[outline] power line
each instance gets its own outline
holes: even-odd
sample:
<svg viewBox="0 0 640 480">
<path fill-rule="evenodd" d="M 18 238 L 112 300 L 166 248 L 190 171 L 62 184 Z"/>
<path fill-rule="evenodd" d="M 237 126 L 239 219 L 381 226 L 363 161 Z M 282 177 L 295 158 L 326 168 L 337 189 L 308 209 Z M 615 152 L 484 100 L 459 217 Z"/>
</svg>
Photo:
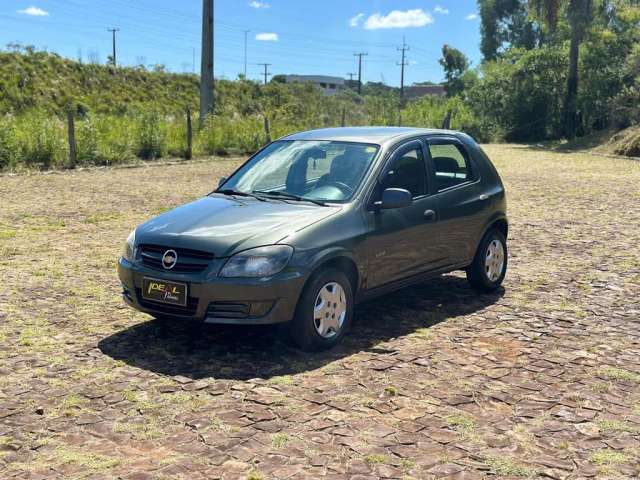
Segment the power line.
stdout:
<svg viewBox="0 0 640 480">
<path fill-rule="evenodd" d="M 113 66 L 117 66 L 117 62 L 116 41 L 116 33 L 121 29 L 117 28 L 111 28 L 106 30 L 112 33 L 112 53 L 111 62 Z"/>
<path fill-rule="evenodd" d="M 272 73 L 268 72 L 268 67 L 272 65 L 273 64 L 267 63 L 260 63 L 257 65 L 263 66 L 264 68 L 264 82 L 265 86 L 267 84 L 268 76 L 272 75 L 270 74 Z"/>
<path fill-rule="evenodd" d="M 361 53 L 356 53 L 353 55 L 358 57 L 358 94 L 361 94 L 362 86 L 362 60 L 363 56 L 367 56 L 369 54 L 365 52 L 359 52 Z"/>
</svg>

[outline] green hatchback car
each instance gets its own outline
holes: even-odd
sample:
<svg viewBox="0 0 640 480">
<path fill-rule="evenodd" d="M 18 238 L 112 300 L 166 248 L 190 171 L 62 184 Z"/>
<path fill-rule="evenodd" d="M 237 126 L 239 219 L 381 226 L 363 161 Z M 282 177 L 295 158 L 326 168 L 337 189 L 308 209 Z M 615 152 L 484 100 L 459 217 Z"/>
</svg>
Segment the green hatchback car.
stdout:
<svg viewBox="0 0 640 480">
<path fill-rule="evenodd" d="M 460 132 L 397 127 L 363 127 L 312 130 L 284 137 L 264 147 L 227 178 L 222 179 L 217 189 L 204 197 L 160 215 L 137 227 L 129 236 L 117 266 L 125 303 L 157 318 L 174 321 L 193 320 L 215 324 L 287 324 L 292 339 L 304 350 L 322 350 L 336 345 L 349 330 L 357 303 L 453 270 L 465 269 L 471 286 L 481 291 L 495 290 L 502 284 L 507 266 L 507 222 L 505 190 L 495 167 L 472 138 Z"/>
</svg>

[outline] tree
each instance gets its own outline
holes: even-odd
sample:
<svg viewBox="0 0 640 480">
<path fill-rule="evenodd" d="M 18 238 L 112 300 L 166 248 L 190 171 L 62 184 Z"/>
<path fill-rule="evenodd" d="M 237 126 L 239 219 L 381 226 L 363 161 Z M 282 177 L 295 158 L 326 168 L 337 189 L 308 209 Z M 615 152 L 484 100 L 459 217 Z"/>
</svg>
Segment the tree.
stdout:
<svg viewBox="0 0 640 480">
<path fill-rule="evenodd" d="M 480 48 L 485 61 L 494 60 L 500 55 L 504 46 L 532 49 L 540 45 L 542 38 L 540 30 L 537 25 L 531 18 L 527 8 L 528 4 L 526 0 L 478 0 L 481 23 L 481 43 Z"/>
<path fill-rule="evenodd" d="M 587 30 L 593 18 L 592 13 L 592 0 L 531 0 L 532 5 L 549 28 L 551 32 L 555 32 L 561 7 L 565 6 L 566 15 L 570 28 L 569 72 L 567 78 L 567 89 L 564 104 L 564 124 L 565 136 L 570 139 L 576 137 L 577 125 L 577 102 L 579 78 L 578 68 L 580 51 L 580 46 Z"/>
<path fill-rule="evenodd" d="M 442 56 L 439 61 L 443 68 L 445 73 L 447 96 L 452 97 L 462 92 L 464 88 L 462 77 L 469 67 L 469 60 L 462 52 L 446 44 L 442 48 Z"/>
</svg>

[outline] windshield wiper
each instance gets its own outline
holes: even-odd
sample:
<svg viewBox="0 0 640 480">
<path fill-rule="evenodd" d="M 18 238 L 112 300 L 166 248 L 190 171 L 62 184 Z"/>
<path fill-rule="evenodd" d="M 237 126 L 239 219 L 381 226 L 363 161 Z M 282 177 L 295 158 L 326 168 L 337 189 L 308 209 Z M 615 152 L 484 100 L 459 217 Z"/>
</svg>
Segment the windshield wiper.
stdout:
<svg viewBox="0 0 640 480">
<path fill-rule="evenodd" d="M 277 191 L 274 190 L 270 191 L 255 190 L 251 193 L 258 194 L 267 195 L 279 197 L 283 199 L 287 199 L 297 201 L 305 201 L 313 203 L 322 206 L 326 206 L 326 203 L 322 201 L 296 195 L 285 192 Z"/>
<path fill-rule="evenodd" d="M 215 193 L 219 193 L 225 195 L 239 196 L 246 197 L 251 197 L 263 202 L 267 201 L 265 199 L 259 196 L 252 193 L 250 193 L 238 191 L 231 189 L 224 189 L 222 190 L 217 190 L 213 192 Z"/>
</svg>

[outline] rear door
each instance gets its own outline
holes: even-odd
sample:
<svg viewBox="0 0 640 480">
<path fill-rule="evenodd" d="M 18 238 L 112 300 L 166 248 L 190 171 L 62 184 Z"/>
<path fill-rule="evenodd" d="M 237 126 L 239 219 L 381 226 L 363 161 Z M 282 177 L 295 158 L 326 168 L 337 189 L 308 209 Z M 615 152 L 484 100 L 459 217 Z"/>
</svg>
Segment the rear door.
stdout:
<svg viewBox="0 0 640 480">
<path fill-rule="evenodd" d="M 475 254 L 476 242 L 478 231 L 483 228 L 487 205 L 486 196 L 482 195 L 479 185 L 480 173 L 462 142 L 453 136 L 436 136 L 427 139 L 429 154 L 429 174 L 434 190 L 434 196 L 437 201 L 440 240 L 450 264 L 458 265 L 470 262 Z"/>
<path fill-rule="evenodd" d="M 369 230 L 366 250 L 369 256 L 368 288 L 373 288 L 436 268 L 444 263 L 446 259 L 439 241 L 437 231 L 437 199 L 429 194 L 430 188 L 428 181 L 425 144 L 419 140 L 414 140 L 398 148 L 393 154 L 379 177 L 378 183 L 370 203 L 380 199 L 383 190 L 387 188 L 401 188 L 411 191 L 414 201 L 409 207 L 377 211 L 371 208 L 367 211 Z"/>
</svg>

